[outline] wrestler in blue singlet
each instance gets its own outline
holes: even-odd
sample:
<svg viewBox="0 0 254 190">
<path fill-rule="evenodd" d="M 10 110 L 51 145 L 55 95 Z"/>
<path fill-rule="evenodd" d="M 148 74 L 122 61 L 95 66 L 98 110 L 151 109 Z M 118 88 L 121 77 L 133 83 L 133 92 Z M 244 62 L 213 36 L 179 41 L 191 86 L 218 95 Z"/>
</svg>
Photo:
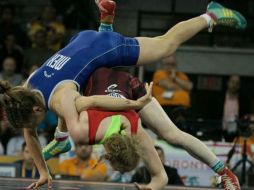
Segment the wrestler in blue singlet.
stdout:
<svg viewBox="0 0 254 190">
<path fill-rule="evenodd" d="M 139 55 L 139 46 L 138 41 L 134 38 L 128 38 L 113 32 L 98 32 L 89 30 L 87 31 L 83 31 L 74 36 L 66 46 L 51 57 L 28 79 L 28 86 L 33 89 L 38 91 L 42 94 L 46 104 L 49 108 L 50 97 L 53 93 L 55 88 L 61 83 L 68 81 L 74 82 L 77 86 L 79 90 L 82 90 L 89 76 L 96 68 L 101 67 L 128 66 L 136 65 Z"/>
</svg>

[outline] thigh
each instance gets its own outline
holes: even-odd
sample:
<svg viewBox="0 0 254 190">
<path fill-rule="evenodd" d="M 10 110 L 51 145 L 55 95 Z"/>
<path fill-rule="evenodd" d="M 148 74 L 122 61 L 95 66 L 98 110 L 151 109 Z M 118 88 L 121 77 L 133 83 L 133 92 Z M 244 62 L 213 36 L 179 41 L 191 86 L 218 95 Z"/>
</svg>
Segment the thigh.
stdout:
<svg viewBox="0 0 254 190">
<path fill-rule="evenodd" d="M 138 40 L 140 47 L 140 53 L 137 65 L 144 65 L 152 63 L 159 61 L 164 58 L 171 55 L 173 53 L 174 53 L 177 47 L 177 45 L 173 43 L 173 40 L 164 40 L 166 39 L 162 36 L 158 36 L 158 37 L 151 38 L 145 37 L 137 37 L 136 39 Z"/>
<path fill-rule="evenodd" d="M 143 122 L 152 130 L 159 135 L 162 136 L 169 132 L 172 133 L 179 131 L 179 130 L 175 125 L 170 119 L 161 106 L 155 98 L 153 98 L 151 102 L 146 105 L 142 110 L 140 110 L 139 114 Z"/>
</svg>

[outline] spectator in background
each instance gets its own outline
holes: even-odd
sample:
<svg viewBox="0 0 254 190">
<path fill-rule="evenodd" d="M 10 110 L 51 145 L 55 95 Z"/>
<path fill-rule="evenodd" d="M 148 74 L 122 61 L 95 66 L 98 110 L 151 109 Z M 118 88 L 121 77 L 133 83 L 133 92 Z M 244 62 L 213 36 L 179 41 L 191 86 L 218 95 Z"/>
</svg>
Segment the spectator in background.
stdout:
<svg viewBox="0 0 254 190">
<path fill-rule="evenodd" d="M 25 72 L 27 76 L 29 72 L 30 72 L 30 70 L 33 66 L 37 67 L 42 65 L 48 58 L 54 54 L 54 51 L 53 51 L 48 48 L 47 41 L 47 33 L 45 29 L 39 29 L 41 30 L 37 30 L 34 34 L 33 43 L 34 44 L 33 47 L 26 50 L 25 51 L 24 61 L 25 65 Z"/>
<path fill-rule="evenodd" d="M 240 116 L 239 112 L 240 106 L 239 99 L 240 79 L 241 78 L 237 75 L 231 75 L 227 83 L 227 88 L 225 96 L 223 114 L 223 132 L 225 141 L 230 142 L 234 141 L 233 140 L 237 135 L 237 125 L 236 118 L 237 120 Z"/>
<path fill-rule="evenodd" d="M 65 30 L 65 26 L 60 22 L 57 20 L 56 15 L 56 11 L 54 7 L 48 5 L 44 7 L 40 16 L 38 19 L 28 24 L 28 34 L 31 40 L 34 41 L 35 35 L 35 33 L 39 30 L 46 30 L 47 36 L 47 42 L 49 49 L 50 49 L 56 52 L 57 51 L 61 48 L 63 40 L 63 38 L 66 32 Z"/>
<path fill-rule="evenodd" d="M 177 70 L 177 65 L 175 56 L 173 55 L 162 60 L 162 68 L 154 73 L 153 78 L 154 85 L 153 86 L 153 95 L 158 101 L 162 106 L 165 111 L 176 125 L 180 127 L 183 127 L 185 121 L 186 109 L 191 106 L 190 93 L 192 89 L 193 85 L 186 74 Z"/>
<path fill-rule="evenodd" d="M 9 82 L 12 86 L 16 86 L 21 84 L 23 80 L 23 76 L 20 74 L 16 73 L 16 69 L 17 67 L 15 59 L 12 57 L 6 57 L 3 62 L 3 69 L 1 73 L 0 71 L 0 80 L 5 80 Z"/>
<path fill-rule="evenodd" d="M 0 109 L 0 141 L 3 146 L 4 152 L 5 155 L 6 153 L 6 148 L 7 144 L 9 141 L 9 140 L 12 136 L 12 131 L 10 127 L 10 125 L 6 117 L 5 111 L 1 110 L 1 106 Z"/>
<path fill-rule="evenodd" d="M 14 35 L 12 34 L 7 34 L 4 39 L 3 45 L 0 46 L 0 62 L 2 63 L 5 58 L 8 57 L 13 57 L 15 60 L 17 64 L 17 68 L 16 71 L 20 73 L 22 71 L 23 59 L 23 50 L 20 46 L 16 44 L 16 39 Z M 0 69 L 1 71 L 2 69 L 2 64 Z"/>
<path fill-rule="evenodd" d="M 8 142 L 6 150 L 6 154 L 11 156 L 15 156 L 19 155 L 22 151 L 22 144 L 25 142 L 24 139 L 22 131 L 20 131 L 13 135 L 16 135 L 12 137 Z M 47 143 L 46 138 L 41 134 L 39 134 L 39 140 L 40 144 L 42 147 L 46 145 Z"/>
<path fill-rule="evenodd" d="M 106 165 L 103 163 L 101 163 L 96 159 L 92 157 L 92 153 L 93 149 L 92 146 L 75 144 L 75 150 L 76 156 L 71 159 L 65 160 L 59 165 L 60 174 L 66 176 L 76 176 L 80 177 L 80 179 L 92 181 L 103 181 L 106 179 L 107 169 Z"/>
<path fill-rule="evenodd" d="M 4 153 L 4 148 L 1 141 L 0 142 L 0 155 L 3 155 Z M 1 138 L 2 131 L 1 122 L 0 125 L 0 136 Z"/>
<path fill-rule="evenodd" d="M 22 159 L 16 162 L 16 163 L 20 164 L 21 168 L 21 172 L 18 177 L 17 175 L 16 177 L 29 178 L 37 178 L 39 177 L 39 173 L 30 154 L 26 144 L 27 143 L 23 142 L 22 147 L 22 151 L 21 153 Z"/>
<path fill-rule="evenodd" d="M 176 168 L 172 168 L 172 167 L 165 165 L 165 156 L 164 152 L 162 148 L 158 146 L 155 146 L 155 148 L 160 158 L 166 172 L 169 180 L 168 179 L 168 184 L 175 185 L 184 185 L 182 180 L 178 173 Z M 145 166 L 141 166 L 143 167 L 138 168 L 135 173 L 132 177 L 132 182 L 144 183 L 148 183 L 150 181 L 151 177 L 146 167 Z"/>
<path fill-rule="evenodd" d="M 249 114 L 251 115 L 246 115 L 243 121 L 242 122 L 242 126 L 240 126 L 241 129 L 239 131 L 239 136 L 234 139 L 234 143 L 235 142 L 238 144 L 244 145 L 244 140 L 246 140 L 247 150 L 247 152 L 250 157 L 253 156 L 254 159 L 254 114 Z M 252 149 L 251 145 L 252 147 L 253 145 L 253 151 Z"/>
<path fill-rule="evenodd" d="M 3 155 L 4 153 L 4 149 L 2 143 L 0 141 L 0 155 Z"/>
<path fill-rule="evenodd" d="M 26 38 L 25 34 L 22 29 L 20 25 L 15 21 L 15 7 L 11 4 L 6 4 L 2 6 L 2 8 L 0 18 L 0 42 L 2 43 L 4 40 L 5 36 L 9 35 L 7 34 L 13 34 L 15 37 L 18 45 L 24 46 L 26 42 Z"/>
</svg>

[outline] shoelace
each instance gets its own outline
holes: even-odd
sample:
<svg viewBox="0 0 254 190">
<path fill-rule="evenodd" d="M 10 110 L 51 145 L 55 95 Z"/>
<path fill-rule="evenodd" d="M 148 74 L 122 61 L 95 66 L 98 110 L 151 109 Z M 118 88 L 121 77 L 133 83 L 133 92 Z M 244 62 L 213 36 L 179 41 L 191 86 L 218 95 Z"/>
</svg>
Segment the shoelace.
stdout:
<svg viewBox="0 0 254 190">
<path fill-rule="evenodd" d="M 237 185 L 233 184 L 235 183 L 233 182 L 231 176 L 230 178 L 227 174 L 223 174 L 225 175 L 222 175 L 222 179 L 224 186 L 226 190 L 238 190 L 238 189 Z"/>
</svg>

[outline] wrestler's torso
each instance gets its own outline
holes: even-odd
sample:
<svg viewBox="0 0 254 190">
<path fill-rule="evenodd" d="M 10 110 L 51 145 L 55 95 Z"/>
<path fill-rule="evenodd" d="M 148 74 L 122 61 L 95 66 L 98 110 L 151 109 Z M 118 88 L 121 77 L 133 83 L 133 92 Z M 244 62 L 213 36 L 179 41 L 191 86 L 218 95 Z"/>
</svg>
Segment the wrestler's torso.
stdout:
<svg viewBox="0 0 254 190">
<path fill-rule="evenodd" d="M 49 101 L 52 95 L 52 92 L 61 84 L 65 82 L 73 82 L 79 89 L 83 89 L 86 82 L 91 73 L 98 67 L 103 66 L 106 64 L 104 61 L 109 62 L 112 60 L 106 60 L 100 59 L 100 55 L 105 52 L 106 52 L 116 44 L 113 43 L 119 43 L 118 39 L 121 39 L 121 37 L 118 33 L 106 32 L 84 31 L 79 33 L 71 39 L 70 43 L 68 44 L 45 62 L 28 80 L 28 85 L 29 87 L 38 91 L 43 95 L 46 105 L 49 106 Z"/>
<path fill-rule="evenodd" d="M 89 130 L 93 130 L 90 128 L 93 127 L 89 125 L 89 119 L 91 119 L 93 118 L 89 118 L 88 112 L 86 111 L 82 111 L 80 114 L 80 122 L 82 125 L 81 135 L 84 137 L 84 142 L 85 144 L 89 144 L 89 140 L 90 138 L 89 134 Z M 101 141 L 103 138 L 110 125 L 112 117 L 113 116 L 110 116 L 106 117 L 101 120 L 100 121 L 98 127 L 96 131 L 95 140 L 94 144 L 95 144 Z M 126 129 L 124 129 L 127 135 L 131 135 L 131 124 L 127 117 L 123 115 L 120 115 L 121 123 L 125 128 Z M 102 110 L 101 112 L 103 112 Z"/>
</svg>

